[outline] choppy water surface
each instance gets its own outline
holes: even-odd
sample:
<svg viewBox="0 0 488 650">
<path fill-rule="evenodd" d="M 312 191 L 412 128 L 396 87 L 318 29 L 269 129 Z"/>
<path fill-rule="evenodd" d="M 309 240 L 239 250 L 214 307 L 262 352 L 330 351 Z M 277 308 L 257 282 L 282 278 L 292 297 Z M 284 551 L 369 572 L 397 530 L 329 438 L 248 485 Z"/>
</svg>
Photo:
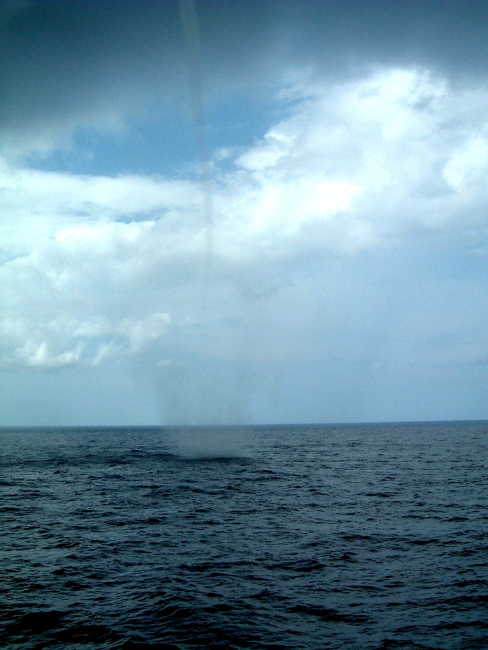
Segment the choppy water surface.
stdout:
<svg viewBox="0 0 488 650">
<path fill-rule="evenodd" d="M 244 432 L 248 457 L 187 459 L 174 452 L 178 431 L 155 429 L 110 429 L 0 430 L 1 460 L 1 596 L 3 603 L 0 644 L 4 648 L 345 648 L 349 649 L 428 648 L 451 649 L 488 648 L 488 423 L 427 424 L 253 428 Z"/>
</svg>

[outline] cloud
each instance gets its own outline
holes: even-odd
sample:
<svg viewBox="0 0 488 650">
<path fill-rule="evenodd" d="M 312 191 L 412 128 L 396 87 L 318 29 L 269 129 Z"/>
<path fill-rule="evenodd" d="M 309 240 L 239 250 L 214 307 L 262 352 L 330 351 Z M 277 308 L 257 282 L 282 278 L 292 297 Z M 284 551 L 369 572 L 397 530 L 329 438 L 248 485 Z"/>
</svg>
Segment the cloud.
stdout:
<svg viewBox="0 0 488 650">
<path fill-rule="evenodd" d="M 83 0 L 78 3 L 34 0 L 22 3 L 3 2 L 0 6 L 0 25 L 3 37 L 0 52 L 0 151 L 12 161 L 34 155 L 48 156 L 57 150 L 73 148 L 80 131 L 113 135 L 129 131 L 134 119 L 152 117 L 155 111 L 166 116 L 189 114 L 186 57 L 177 1 L 143 2 L 108 0 L 101 4 Z M 199 3 L 198 9 L 203 33 L 204 69 L 211 88 L 224 77 L 230 86 L 239 87 L 243 82 L 247 89 L 255 85 L 257 70 L 266 71 L 263 54 L 268 51 L 269 33 L 276 29 L 266 5 L 243 8 L 237 2 L 227 4 Z"/>
<path fill-rule="evenodd" d="M 80 132 L 127 133 L 133 119 L 189 113 L 185 48 L 176 1 L 151 2 L 106 0 L 102 3 L 35 0 L 31 2 L 3 2 L 0 6 L 0 23 L 3 35 L 0 53 L 0 149 L 11 162 L 32 154 L 46 156 L 61 148 L 72 148 Z M 271 90 L 280 87 L 292 67 L 301 74 L 307 68 L 317 80 L 324 82 L 358 79 L 374 66 L 393 67 L 424 67 L 455 78 L 486 78 L 488 45 L 485 37 L 488 10 L 484 2 L 421 0 L 416 3 L 348 0 L 304 3 L 297 0 L 274 0 L 244 4 L 236 0 L 222 1 L 197 2 L 202 45 L 202 71 L 206 99 L 212 108 L 228 100 L 229 95 L 255 98 L 265 106 Z"/>
<path fill-rule="evenodd" d="M 171 368 L 175 358 L 193 354 L 210 355 L 228 361 L 245 358 L 273 362 L 318 357 L 385 363 L 383 348 L 398 363 L 487 358 L 487 343 L 478 329 L 480 315 L 469 299 L 464 307 L 473 317 L 453 325 L 457 337 L 474 335 L 476 342 L 464 347 L 439 332 L 439 346 L 424 350 L 433 311 L 449 319 L 449 281 L 437 278 L 443 299 L 424 297 L 414 271 L 422 248 L 446 254 L 462 241 L 465 248 L 481 250 L 487 234 L 488 186 L 486 182 L 488 141 L 486 110 L 488 91 L 483 84 L 460 88 L 425 68 L 382 68 L 347 83 L 325 83 L 312 79 L 288 86 L 279 96 L 284 115 L 258 142 L 223 161 L 214 161 L 215 245 L 211 285 L 205 288 L 205 231 L 199 182 L 128 174 L 114 178 L 27 169 L 4 160 L 0 169 L 2 224 L 2 367 L 18 366 L 49 370 L 71 366 L 98 366 L 126 358 L 140 358 L 155 368 Z M 397 260 L 403 257 L 414 301 L 425 301 L 426 319 L 412 320 L 411 306 L 389 286 Z M 408 330 L 415 333 L 417 343 L 405 343 Z M 453 300 L 460 303 L 463 287 Z"/>
<path fill-rule="evenodd" d="M 275 235 L 289 233 L 291 228 L 297 235 L 307 228 L 321 229 L 324 235 L 324 244 L 336 252 L 342 249 L 367 247 L 405 235 L 412 230 L 440 230 L 477 223 L 485 227 L 484 213 L 473 213 L 465 204 L 487 201 L 483 180 L 486 169 L 487 121 L 481 110 L 487 99 L 487 90 L 484 86 L 464 92 L 450 88 L 448 82 L 425 71 L 391 69 L 382 70 L 360 81 L 307 89 L 306 98 L 295 108 L 292 116 L 273 128 L 257 146 L 241 155 L 236 162 L 248 171 L 248 201 L 239 203 L 254 216 L 246 220 L 262 231 L 269 227 Z"/>
<path fill-rule="evenodd" d="M 29 341 L 21 348 L 15 349 L 15 357 L 21 364 L 31 368 L 38 369 L 49 370 L 77 364 L 80 358 L 82 350 L 82 346 L 78 345 L 75 349 L 66 351 L 59 354 L 54 354 L 50 352 L 48 345 L 44 342 L 39 344 Z"/>
<path fill-rule="evenodd" d="M 143 110 L 145 103 L 155 95 L 154 80 L 159 76 L 162 86 L 171 87 L 182 68 L 176 3 L 164 3 L 163 7 L 151 2 L 139 4 L 106 2 L 102 7 L 91 3 L 30 2 L 18 5 L 15 12 L 10 5 L 0 7 L 0 23 L 5 36 L 0 77 L 3 90 L 0 106 L 0 140 L 5 153 L 16 155 L 36 151 L 48 153 L 58 146 L 69 146 L 72 134 L 79 127 L 112 131 L 124 128 L 127 115 Z"/>
</svg>

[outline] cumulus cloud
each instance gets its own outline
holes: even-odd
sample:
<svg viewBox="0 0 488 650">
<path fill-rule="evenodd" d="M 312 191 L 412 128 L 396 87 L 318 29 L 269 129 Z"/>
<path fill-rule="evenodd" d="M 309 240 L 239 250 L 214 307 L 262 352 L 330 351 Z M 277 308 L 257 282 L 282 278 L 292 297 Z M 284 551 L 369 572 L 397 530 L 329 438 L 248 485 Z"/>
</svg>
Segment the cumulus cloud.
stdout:
<svg viewBox="0 0 488 650">
<path fill-rule="evenodd" d="M 381 68 L 347 83 L 320 83 L 312 79 L 288 86 L 280 94 L 284 117 L 250 147 L 214 162 L 215 252 L 209 297 L 205 306 L 205 231 L 199 181 L 129 175 L 111 178 L 32 170 L 3 161 L 0 169 L 2 225 L 1 307 L 2 365 L 51 370 L 75 365 L 98 366 L 141 355 L 152 366 L 170 368 L 172 356 L 188 353 L 213 354 L 223 359 L 254 358 L 284 359 L 334 355 L 357 360 L 376 356 L 370 337 L 382 338 L 381 316 L 370 311 L 362 297 L 376 295 L 371 304 L 388 299 L 387 274 L 375 279 L 383 288 L 368 288 L 372 271 L 360 261 L 369 254 L 381 260 L 432 239 L 447 252 L 457 240 L 478 251 L 486 237 L 488 198 L 486 175 L 488 162 L 487 89 L 484 85 L 454 88 L 446 78 L 422 68 Z M 488 353 L 487 342 L 479 337 L 477 345 L 450 344 L 445 336 L 443 358 L 481 358 Z M 398 335 L 405 358 L 427 358 L 418 344 L 413 352 L 393 315 L 389 328 Z M 428 336 L 426 324 L 409 320 L 418 340 Z M 470 323 L 456 323 L 456 335 L 469 331 Z M 450 319 L 447 302 L 439 310 Z M 336 275 L 339 263 L 343 279 Z"/>
<path fill-rule="evenodd" d="M 82 346 L 78 344 L 75 349 L 66 351 L 59 354 L 54 354 L 50 351 L 46 342 L 43 342 L 39 344 L 29 341 L 21 348 L 15 349 L 15 357 L 21 364 L 28 367 L 49 370 L 66 366 L 74 365 L 79 361 L 82 350 Z"/>
</svg>

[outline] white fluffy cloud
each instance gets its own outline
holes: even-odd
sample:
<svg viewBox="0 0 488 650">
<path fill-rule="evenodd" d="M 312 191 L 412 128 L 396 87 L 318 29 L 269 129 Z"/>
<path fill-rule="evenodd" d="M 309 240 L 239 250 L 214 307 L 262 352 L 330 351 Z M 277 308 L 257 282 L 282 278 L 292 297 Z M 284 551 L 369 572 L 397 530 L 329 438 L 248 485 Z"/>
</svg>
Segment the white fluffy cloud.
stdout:
<svg viewBox="0 0 488 650">
<path fill-rule="evenodd" d="M 339 337 L 343 342 L 341 354 L 361 357 L 357 334 L 346 337 L 343 312 L 361 308 L 365 277 L 348 277 L 358 291 L 343 290 L 328 266 L 335 261 L 357 259 L 366 254 L 385 255 L 433 235 L 448 248 L 454 240 L 481 251 L 488 223 L 488 90 L 483 87 L 455 89 L 448 82 L 424 71 L 409 69 L 381 69 L 366 78 L 330 87 L 303 83 L 284 90 L 281 96 L 288 114 L 252 147 L 236 153 L 231 168 L 215 163 L 215 247 L 209 298 L 204 296 L 205 231 L 199 182 L 140 176 L 89 177 L 12 167 L 4 161 L 0 168 L 0 200 L 2 245 L 0 330 L 2 367 L 25 366 L 38 369 L 99 365 L 124 356 L 149 354 L 155 366 L 167 363 L 168 349 L 209 351 L 224 356 L 234 354 L 229 332 L 241 329 L 241 340 L 261 354 L 271 350 L 275 358 L 307 354 L 307 341 L 316 346 L 319 338 L 340 350 Z M 323 302 L 324 291 L 328 294 L 330 311 L 319 320 L 313 304 Z M 481 357 L 487 342 L 481 336 L 478 347 L 468 346 L 471 360 Z M 375 318 L 363 311 L 356 317 L 364 322 Z M 314 334 L 306 333 L 320 321 Z M 290 286 L 300 287 L 301 298 Z M 349 299 L 349 307 L 336 307 Z"/>
</svg>

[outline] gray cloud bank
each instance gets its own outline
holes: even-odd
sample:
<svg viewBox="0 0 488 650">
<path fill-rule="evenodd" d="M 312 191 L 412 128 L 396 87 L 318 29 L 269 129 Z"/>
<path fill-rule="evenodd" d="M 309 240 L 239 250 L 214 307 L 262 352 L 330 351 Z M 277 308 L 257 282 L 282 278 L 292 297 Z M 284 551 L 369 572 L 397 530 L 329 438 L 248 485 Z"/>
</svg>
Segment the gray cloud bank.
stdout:
<svg viewBox="0 0 488 650">
<path fill-rule="evenodd" d="M 77 127 L 119 129 L 128 115 L 144 111 L 147 104 L 161 98 L 184 107 L 188 101 L 183 37 L 176 2 L 166 0 L 137 2 L 107 0 L 103 2 L 44 0 L 18 2 L 4 1 L 0 8 L 1 49 L 0 54 L 0 145 L 14 154 L 31 150 L 46 151 L 66 142 Z M 208 100 L 230 92 L 265 93 L 267 88 L 279 86 L 290 67 L 311 67 L 317 76 L 342 78 L 359 74 L 370 65 L 424 66 L 462 78 L 487 74 L 488 48 L 485 35 L 488 22 L 488 8 L 485 2 L 445 2 L 430 0 L 414 2 L 292 1 L 249 2 L 208 0 L 197 4 L 201 25 L 204 80 Z"/>
</svg>

